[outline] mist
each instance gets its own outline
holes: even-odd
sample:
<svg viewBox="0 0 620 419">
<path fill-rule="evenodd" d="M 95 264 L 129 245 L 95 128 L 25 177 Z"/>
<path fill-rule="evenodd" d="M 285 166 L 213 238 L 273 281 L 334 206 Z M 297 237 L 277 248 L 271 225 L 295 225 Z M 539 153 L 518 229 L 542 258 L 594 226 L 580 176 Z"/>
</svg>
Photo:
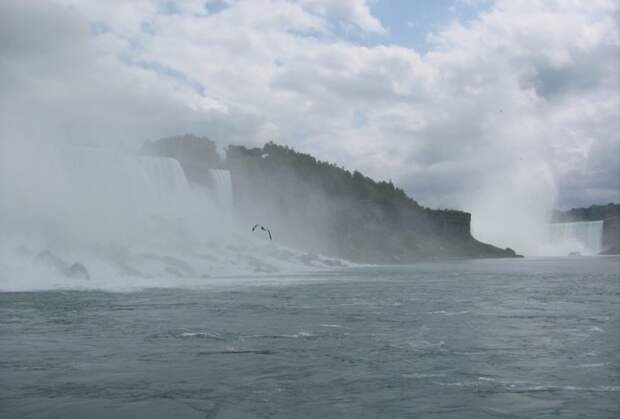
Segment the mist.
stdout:
<svg viewBox="0 0 620 419">
<path fill-rule="evenodd" d="M 61 0 L 46 2 L 3 2 L 0 6 L 0 190 L 3 266 L 30 263 L 41 251 L 50 250 L 68 264 L 81 260 L 87 266 L 112 266 L 124 275 L 142 277 L 164 275 L 170 267 L 178 278 L 242 270 L 258 272 L 305 266 L 314 254 L 385 261 L 409 244 L 420 256 L 462 254 L 464 250 L 450 247 L 448 238 L 433 238 L 434 232 L 466 221 L 432 218 L 422 206 L 470 211 L 473 238 L 529 256 L 565 255 L 578 245 L 553 245 L 548 226 L 551 209 L 618 200 L 619 155 L 617 6 L 612 2 L 573 6 L 493 4 L 469 24 L 455 22 L 429 35 L 425 51 L 382 42 L 365 45 L 330 27 L 333 18 L 368 34 L 388 33 L 369 11 L 327 16 L 309 6 L 272 4 L 273 13 L 266 17 L 252 2 L 232 3 L 224 13 L 200 12 L 183 7 L 171 15 L 149 2 L 120 11 L 112 5 Z M 259 147 L 271 140 L 351 171 L 402 189 L 416 204 L 396 218 L 388 201 L 336 197 L 321 186 L 283 170 L 272 196 L 259 195 L 231 175 L 232 206 L 209 185 L 197 185 L 178 159 L 140 154 L 143 142 L 190 132 L 216 141 L 220 150 L 232 145 Z M 247 232 L 255 222 L 271 226 L 277 244 Z M 167 255 L 183 262 L 186 248 L 216 259 L 192 257 L 173 268 L 160 260 Z M 532 14 L 559 22 L 550 33 L 523 17 Z M 364 235 L 385 246 L 383 253 L 371 250 Z M 393 238 L 403 225 L 411 227 L 411 237 Z M 341 228 L 353 213 L 360 228 Z M 359 252 L 348 252 L 345 238 L 349 238 Z M 245 20 L 248 15 L 264 16 L 264 20 Z M 279 194 L 286 196 L 284 204 L 274 198 Z"/>
<path fill-rule="evenodd" d="M 475 196 L 475 201 L 468 208 L 472 213 L 472 233 L 480 240 L 495 244 L 501 247 L 512 247 L 522 254 L 529 256 L 559 256 L 567 254 L 559 249 L 554 249 L 549 232 L 550 213 L 555 208 L 556 200 L 556 191 L 554 182 L 548 171 L 544 167 L 537 171 L 528 169 L 513 174 L 508 178 L 503 178 L 501 182 L 491 180 L 481 187 L 480 193 Z"/>
</svg>

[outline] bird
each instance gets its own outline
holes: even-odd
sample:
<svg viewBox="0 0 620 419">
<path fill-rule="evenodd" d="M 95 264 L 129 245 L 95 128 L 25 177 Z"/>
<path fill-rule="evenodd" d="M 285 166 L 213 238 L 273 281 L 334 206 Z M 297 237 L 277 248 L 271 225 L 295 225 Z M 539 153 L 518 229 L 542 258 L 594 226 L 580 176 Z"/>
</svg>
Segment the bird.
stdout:
<svg viewBox="0 0 620 419">
<path fill-rule="evenodd" d="M 259 226 L 261 230 L 267 232 L 270 240 L 272 240 L 272 236 L 270 230 L 267 228 L 259 224 L 255 224 L 252 228 L 253 233 Z"/>
</svg>

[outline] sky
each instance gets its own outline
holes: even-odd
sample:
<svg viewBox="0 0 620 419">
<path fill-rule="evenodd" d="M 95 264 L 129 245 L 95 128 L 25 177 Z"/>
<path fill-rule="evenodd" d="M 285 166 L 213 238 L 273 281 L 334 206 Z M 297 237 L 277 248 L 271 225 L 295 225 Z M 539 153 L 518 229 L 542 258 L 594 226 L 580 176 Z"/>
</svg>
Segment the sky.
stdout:
<svg viewBox="0 0 620 419">
<path fill-rule="evenodd" d="M 259 146 L 271 140 L 381 180 L 391 180 L 424 206 L 458 208 L 481 214 L 553 207 L 568 208 L 620 201 L 620 80 L 619 2 L 615 0 L 442 0 L 430 1 L 386 0 L 134 0 L 60 0 L 38 1 L 0 0 L 0 140 L 80 143 L 135 150 L 144 140 L 185 133 L 207 136 L 220 143 Z"/>
</svg>

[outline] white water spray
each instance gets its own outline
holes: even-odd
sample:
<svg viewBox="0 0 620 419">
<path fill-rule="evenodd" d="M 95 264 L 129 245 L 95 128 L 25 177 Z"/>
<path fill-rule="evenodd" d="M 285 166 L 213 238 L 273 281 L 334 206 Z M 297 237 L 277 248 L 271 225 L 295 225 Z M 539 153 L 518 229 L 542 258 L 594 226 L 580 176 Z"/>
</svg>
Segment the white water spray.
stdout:
<svg viewBox="0 0 620 419">
<path fill-rule="evenodd" d="M 139 156 L 107 149 L 87 147 L 56 147 L 40 144 L 0 142 L 0 175 L 0 290 L 13 290 L 85 287 L 108 288 L 139 286 L 174 286 L 182 281 L 210 282 L 213 276 L 250 273 L 271 273 L 334 265 L 334 261 L 318 257 L 309 261 L 304 253 L 255 239 L 245 226 L 237 228 L 234 223 L 230 172 L 223 170 L 211 170 L 214 194 L 201 186 L 189 184 L 179 161 L 169 158 Z M 88 270 L 81 278 L 69 276 L 66 269 L 57 269 L 58 266 L 71 266 L 77 262 Z"/>
</svg>

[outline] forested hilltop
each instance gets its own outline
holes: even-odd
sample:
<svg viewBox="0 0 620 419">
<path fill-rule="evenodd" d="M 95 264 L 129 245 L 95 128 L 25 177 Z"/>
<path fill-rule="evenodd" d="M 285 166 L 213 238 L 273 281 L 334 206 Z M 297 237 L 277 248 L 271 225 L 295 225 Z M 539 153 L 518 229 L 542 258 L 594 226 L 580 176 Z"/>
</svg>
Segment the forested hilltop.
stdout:
<svg viewBox="0 0 620 419">
<path fill-rule="evenodd" d="M 609 203 L 606 205 L 595 205 L 585 208 L 574 208 L 566 211 L 554 210 L 552 213 L 552 222 L 564 222 L 587 221 L 594 221 L 603 220 L 615 217 L 620 217 L 620 204 Z"/>
<path fill-rule="evenodd" d="M 205 138 L 186 135 L 145 143 L 142 152 L 176 158 L 181 163 L 190 181 L 208 186 L 212 181 L 207 173 L 210 168 L 230 169 L 235 209 L 242 220 L 251 225 L 255 222 L 269 225 L 275 237 L 295 247 L 361 262 L 386 263 L 406 263 L 420 258 L 439 257 L 514 257 L 515 253 L 509 249 L 501 249 L 478 241 L 470 235 L 470 213 L 453 210 L 435 210 L 423 207 L 401 189 L 389 182 L 377 182 L 357 171 L 352 172 L 331 163 L 320 161 L 310 155 L 270 142 L 259 148 L 248 148 L 244 146 L 228 146 L 225 159 L 218 156 L 215 143 Z"/>
</svg>

